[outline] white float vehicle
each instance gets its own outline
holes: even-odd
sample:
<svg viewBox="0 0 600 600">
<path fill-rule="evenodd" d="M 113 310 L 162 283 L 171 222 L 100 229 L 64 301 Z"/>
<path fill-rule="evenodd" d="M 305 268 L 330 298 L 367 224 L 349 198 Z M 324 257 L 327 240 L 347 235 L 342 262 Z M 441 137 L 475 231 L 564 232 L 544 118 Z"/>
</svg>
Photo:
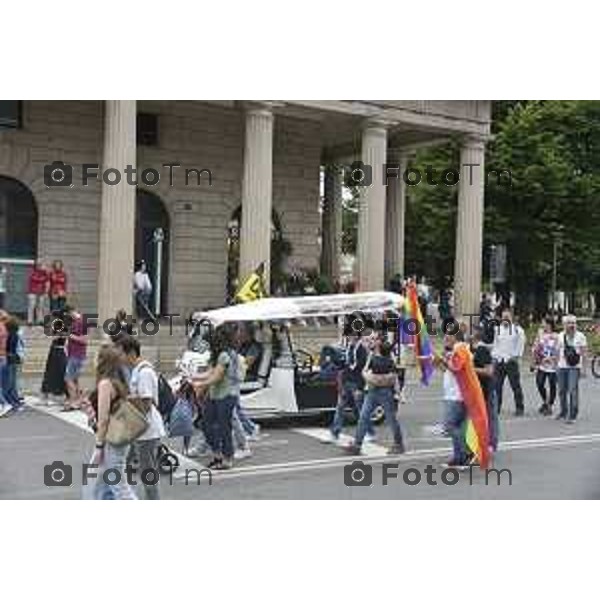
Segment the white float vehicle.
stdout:
<svg viewBox="0 0 600 600">
<path fill-rule="evenodd" d="M 253 324 L 257 340 L 262 346 L 256 380 L 243 382 L 241 386 L 241 402 L 248 414 L 255 419 L 332 413 L 337 403 L 338 387 L 336 377 L 325 377 L 310 351 L 294 347 L 291 331 L 292 327 L 338 322 L 340 338 L 344 327 L 339 318 L 366 316 L 376 319 L 398 314 L 404 301 L 402 296 L 389 292 L 368 292 L 364 293 L 270 298 L 198 313 L 192 317 L 195 325 L 189 335 L 189 346 L 177 363 L 179 374 L 169 382 L 175 390 L 185 378 L 191 378 L 209 367 L 210 361 L 209 336 L 216 327 L 226 323 Z M 374 421 L 383 420 L 383 411 L 376 411 L 373 416 Z"/>
</svg>

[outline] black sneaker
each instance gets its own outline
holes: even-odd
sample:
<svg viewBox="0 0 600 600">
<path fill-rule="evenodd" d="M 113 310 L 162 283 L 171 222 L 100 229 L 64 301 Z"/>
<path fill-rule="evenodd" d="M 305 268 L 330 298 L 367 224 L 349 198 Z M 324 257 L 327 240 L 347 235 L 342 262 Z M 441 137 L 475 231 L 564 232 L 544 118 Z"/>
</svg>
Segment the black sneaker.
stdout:
<svg viewBox="0 0 600 600">
<path fill-rule="evenodd" d="M 212 469 L 218 469 L 219 467 L 222 463 L 222 459 L 218 458 L 214 458 L 213 460 L 208 463 L 207 468 Z"/>
<path fill-rule="evenodd" d="M 514 416 L 517 417 L 523 417 L 524 415 L 524 409 L 518 409 L 514 412 Z"/>
<path fill-rule="evenodd" d="M 395 444 L 389 448 L 387 452 L 388 455 L 394 455 L 401 454 L 405 453 L 405 449 L 403 444 Z"/>
</svg>

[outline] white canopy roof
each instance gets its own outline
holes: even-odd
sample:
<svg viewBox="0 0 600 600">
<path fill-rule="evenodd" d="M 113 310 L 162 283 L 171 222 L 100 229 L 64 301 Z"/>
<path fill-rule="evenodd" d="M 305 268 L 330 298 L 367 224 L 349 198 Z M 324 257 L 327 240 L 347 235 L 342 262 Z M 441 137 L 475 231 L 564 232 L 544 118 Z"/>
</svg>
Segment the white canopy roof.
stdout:
<svg viewBox="0 0 600 600">
<path fill-rule="evenodd" d="M 381 291 L 349 294 L 342 294 L 310 296 L 276 297 L 264 298 L 251 302 L 198 313 L 193 316 L 197 320 L 207 320 L 216 326 L 229 322 L 252 321 L 301 321 L 309 319 L 333 317 L 356 313 L 375 314 L 387 311 L 398 312 L 405 301 L 403 296 L 390 292 Z"/>
</svg>

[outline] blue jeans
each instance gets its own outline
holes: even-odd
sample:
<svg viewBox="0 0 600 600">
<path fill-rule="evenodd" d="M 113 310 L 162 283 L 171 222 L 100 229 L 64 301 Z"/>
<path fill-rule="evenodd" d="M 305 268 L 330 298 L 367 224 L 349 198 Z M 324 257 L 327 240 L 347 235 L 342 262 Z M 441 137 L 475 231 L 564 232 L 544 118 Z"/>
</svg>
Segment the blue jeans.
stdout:
<svg viewBox="0 0 600 600">
<path fill-rule="evenodd" d="M 386 423 L 392 431 L 395 446 L 403 446 L 403 440 L 400 425 L 396 416 L 396 408 L 394 400 L 394 389 L 390 387 L 373 387 L 369 389 L 361 410 L 355 440 L 355 445 L 360 447 L 367 432 L 370 425 L 372 428 L 371 416 L 375 408 L 381 404 L 384 410 Z"/>
<path fill-rule="evenodd" d="M 234 454 L 232 432 L 232 417 L 238 397 L 232 395 L 219 399 L 211 399 L 207 401 L 205 405 L 204 418 L 206 422 L 206 433 L 207 440 L 213 451 L 216 455 L 220 455 L 227 459 L 232 459 Z"/>
<path fill-rule="evenodd" d="M 467 413 L 464 402 L 460 401 L 447 402 L 446 424 L 446 428 L 451 437 L 453 446 L 453 461 L 460 463 L 466 462 L 467 454 L 465 440 L 465 429 Z"/>
<path fill-rule="evenodd" d="M 343 383 L 341 392 L 335 412 L 331 427 L 331 431 L 334 436 L 338 437 L 343 429 L 344 421 L 344 415 L 347 409 L 351 409 L 357 420 L 360 418 L 361 411 L 364 401 L 364 392 L 356 383 L 347 381 Z M 367 434 L 375 436 L 375 430 L 373 424 L 369 419 L 367 427 Z"/>
<path fill-rule="evenodd" d="M 0 403 L 5 403 L 9 404 L 13 407 L 18 407 L 20 404 L 18 393 L 16 387 L 16 381 L 17 365 L 13 364 L 8 364 L 6 357 L 0 357 Z"/>
<path fill-rule="evenodd" d="M 574 366 L 569 368 L 562 368 L 558 370 L 558 380 L 560 403 L 560 416 L 571 420 L 575 420 L 578 414 L 579 386 L 580 370 Z"/>
<path fill-rule="evenodd" d="M 127 483 L 126 462 L 130 447 L 129 445 L 117 447 L 107 443 L 104 452 L 104 463 L 98 467 L 97 478 L 86 485 L 94 485 L 92 493 L 86 492 L 85 485 L 83 493 L 85 498 L 97 500 L 135 500 L 137 498 L 131 486 Z M 122 477 L 117 485 L 109 485 L 103 481 L 103 473 L 109 469 L 116 469 Z M 113 480 L 114 475 L 108 479 Z M 137 479 L 139 486 L 139 475 Z"/>
<path fill-rule="evenodd" d="M 241 405 L 239 395 L 236 400 L 235 412 L 244 431 L 247 435 L 251 435 L 255 432 L 256 428 L 256 424 L 250 419 Z"/>
<path fill-rule="evenodd" d="M 497 450 L 499 435 L 499 424 L 498 407 L 496 391 L 492 389 L 489 394 L 489 398 L 486 399 L 486 405 L 488 416 L 488 427 L 489 443 L 493 450 Z"/>
</svg>

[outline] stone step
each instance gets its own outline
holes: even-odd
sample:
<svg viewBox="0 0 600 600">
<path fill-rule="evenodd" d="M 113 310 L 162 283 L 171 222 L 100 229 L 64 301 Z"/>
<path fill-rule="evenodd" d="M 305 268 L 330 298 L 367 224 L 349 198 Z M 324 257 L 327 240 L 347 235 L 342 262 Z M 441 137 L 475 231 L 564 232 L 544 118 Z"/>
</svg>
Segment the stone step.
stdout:
<svg viewBox="0 0 600 600">
<path fill-rule="evenodd" d="M 144 356 L 156 364 L 162 370 L 166 372 L 175 369 L 175 362 L 186 347 L 185 327 L 173 327 L 171 331 L 167 329 L 165 333 L 154 336 L 143 335 L 139 336 Z M 40 327 L 33 328 L 27 327 L 23 329 L 26 349 L 26 357 L 22 369 L 24 373 L 29 374 L 43 373 L 48 352 L 52 338 L 44 334 Z M 333 343 L 338 339 L 337 327 L 332 324 L 320 327 L 309 326 L 292 328 L 292 336 L 295 347 L 316 354 L 324 345 Z M 84 372 L 89 375 L 93 369 L 93 359 L 104 338 L 97 335 L 91 335 L 88 347 L 88 355 L 91 359 L 86 362 Z"/>
</svg>

